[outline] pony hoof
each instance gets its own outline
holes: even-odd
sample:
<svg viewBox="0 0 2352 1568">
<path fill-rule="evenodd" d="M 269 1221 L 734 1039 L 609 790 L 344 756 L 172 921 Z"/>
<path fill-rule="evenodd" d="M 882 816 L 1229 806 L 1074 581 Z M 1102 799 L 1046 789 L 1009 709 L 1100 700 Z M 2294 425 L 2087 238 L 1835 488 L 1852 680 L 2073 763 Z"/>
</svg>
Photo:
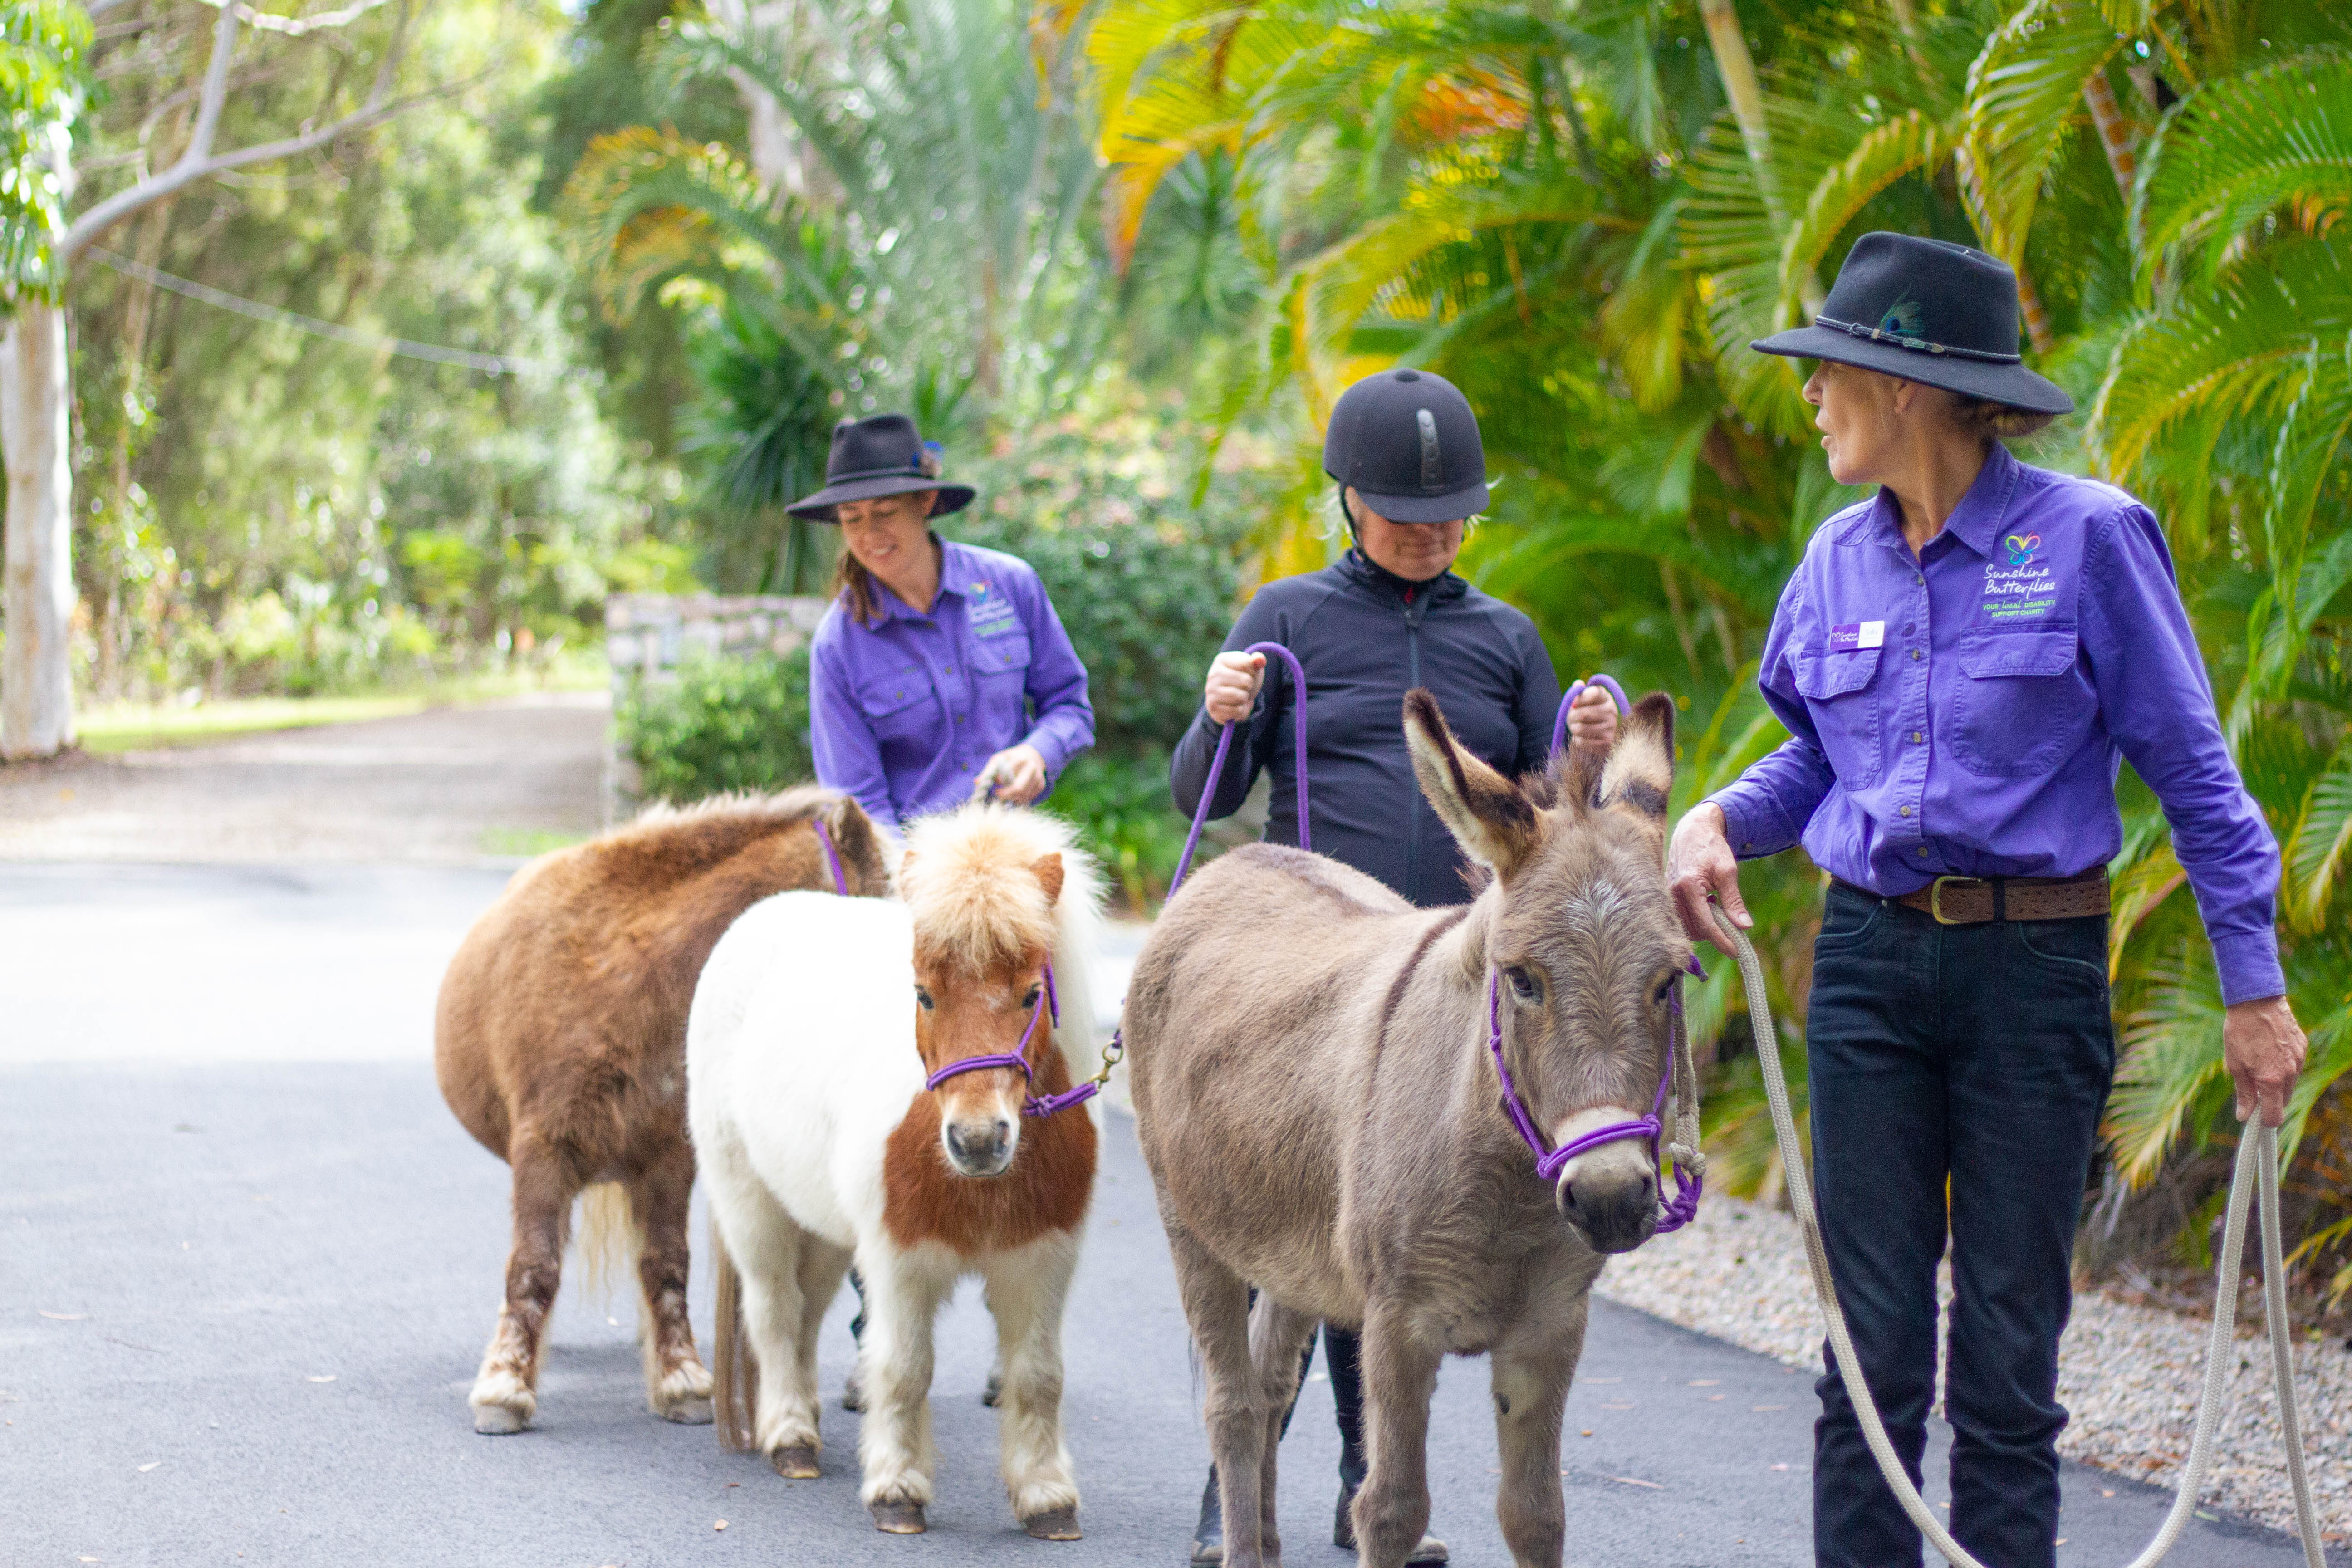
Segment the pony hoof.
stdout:
<svg viewBox="0 0 2352 1568">
<path fill-rule="evenodd" d="M 928 1529 L 924 1505 L 918 1502 L 884 1502 L 870 1504 L 870 1510 L 877 1530 L 885 1532 L 901 1534 L 924 1533 Z"/>
<path fill-rule="evenodd" d="M 985 1385 L 981 1401 L 984 1407 L 995 1408 L 1000 1405 L 1003 1394 L 1003 1381 L 1001 1372 L 991 1374 Z"/>
<path fill-rule="evenodd" d="M 1030 1537 L 1042 1540 L 1066 1541 L 1081 1539 L 1076 1507 L 1050 1510 L 1022 1521 L 1024 1531 Z"/>
<path fill-rule="evenodd" d="M 816 1447 L 807 1445 L 793 1445 L 777 1449 L 772 1456 L 772 1465 L 777 1474 L 789 1479 L 821 1479 Z"/>
<path fill-rule="evenodd" d="M 658 1412 L 664 1419 L 673 1423 L 692 1426 L 712 1425 L 714 1421 L 713 1405 L 709 1399 L 689 1398 L 678 1401 Z"/>
<path fill-rule="evenodd" d="M 503 1405 L 487 1405 L 474 1407 L 475 1429 L 480 1435 L 513 1435 L 526 1430 L 530 1424 L 529 1418 Z"/>
</svg>

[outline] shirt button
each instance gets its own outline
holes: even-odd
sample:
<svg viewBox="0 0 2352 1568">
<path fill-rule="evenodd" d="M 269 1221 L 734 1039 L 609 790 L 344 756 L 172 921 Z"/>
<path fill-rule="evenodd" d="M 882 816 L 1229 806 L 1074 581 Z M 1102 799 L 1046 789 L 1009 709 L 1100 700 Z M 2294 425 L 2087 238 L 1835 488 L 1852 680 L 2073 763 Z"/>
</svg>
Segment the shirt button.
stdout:
<svg viewBox="0 0 2352 1568">
<path fill-rule="evenodd" d="M 1916 623 L 1910 623 L 1905 625 L 1904 631 L 1906 635 L 1910 635 L 1916 631 Z"/>
<path fill-rule="evenodd" d="M 1915 585 L 1924 586 L 1924 577 L 1920 575 L 1915 574 Z"/>
<path fill-rule="evenodd" d="M 1926 856 L 1928 852 L 1927 847 L 1921 845 L 1916 851 L 1917 855 Z"/>
<path fill-rule="evenodd" d="M 1921 650 L 1915 648 L 1911 650 L 1911 657 L 1915 661 L 1922 658 L 1923 655 Z"/>
<path fill-rule="evenodd" d="M 1924 731 L 1914 731 L 1910 738 L 1914 743 L 1921 743 L 1924 740 Z"/>
<path fill-rule="evenodd" d="M 1912 815 L 1912 811 L 1909 806 L 1906 805 L 1899 808 L 1899 815 L 1904 817 L 1907 818 Z"/>
</svg>

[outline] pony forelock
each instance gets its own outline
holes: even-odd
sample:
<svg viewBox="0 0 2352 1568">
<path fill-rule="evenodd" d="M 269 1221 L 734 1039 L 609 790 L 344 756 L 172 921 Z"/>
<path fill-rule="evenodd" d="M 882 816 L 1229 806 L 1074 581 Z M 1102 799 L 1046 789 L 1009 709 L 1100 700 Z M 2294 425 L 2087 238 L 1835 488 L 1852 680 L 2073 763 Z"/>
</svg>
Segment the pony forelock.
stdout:
<svg viewBox="0 0 2352 1568">
<path fill-rule="evenodd" d="M 1042 949 L 1066 969 L 1066 938 L 1081 930 L 1089 931 L 1102 897 L 1099 873 L 1066 823 L 1041 813 L 986 802 L 918 820 L 908 828 L 898 892 L 909 909 L 917 943 L 974 973 L 1021 961 Z M 1058 900 L 1050 903 L 1034 870 L 1037 861 L 1059 855 L 1064 882 Z"/>
</svg>

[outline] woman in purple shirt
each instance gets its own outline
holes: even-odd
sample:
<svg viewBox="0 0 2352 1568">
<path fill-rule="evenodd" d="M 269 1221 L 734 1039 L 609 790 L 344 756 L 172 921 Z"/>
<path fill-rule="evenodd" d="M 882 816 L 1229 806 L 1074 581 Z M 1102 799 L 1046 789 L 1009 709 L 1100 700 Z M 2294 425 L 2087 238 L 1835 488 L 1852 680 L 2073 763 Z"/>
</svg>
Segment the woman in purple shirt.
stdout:
<svg viewBox="0 0 2352 1568">
<path fill-rule="evenodd" d="M 906 820 L 964 804 L 982 784 L 998 799 L 1024 805 L 1045 795 L 1071 758 L 1092 744 L 1094 729 L 1086 673 L 1034 569 L 1013 556 L 939 539 L 929 519 L 960 510 L 974 498 L 971 487 L 941 481 L 937 452 L 905 415 L 842 420 L 834 431 L 824 489 L 788 508 L 794 515 L 840 524 L 844 537 L 835 602 L 815 632 L 811 653 L 812 742 L 818 781 L 855 796 L 875 824 L 895 837 Z"/>
<path fill-rule="evenodd" d="M 2107 992 L 2107 863 L 2122 844 L 2113 783 L 2126 760 L 2159 798 L 2213 947 L 2225 1001 L 2224 1047 L 2241 1112 L 2278 1126 L 2305 1046 L 2286 1001 L 2273 923 L 2280 851 L 2228 752 L 2160 528 L 2147 509 L 2116 488 L 2020 464 L 1995 437 L 2027 434 L 2073 407 L 2067 395 L 2019 363 L 2015 275 L 2001 261 L 1957 245 L 1880 233 L 1858 239 L 1814 325 L 1756 342 L 1759 351 L 1821 361 L 1805 387 L 1834 478 L 1878 492 L 1821 524 L 1780 600 L 1763 653 L 1760 688 L 1792 739 L 1681 820 L 1669 856 L 1674 892 L 1688 934 L 1711 938 L 1710 898 L 1745 928 L 1735 861 L 1801 845 L 1832 878 L 1815 952 L 1807 1030 L 1816 1192 L 1841 1300 L 1888 1430 L 1916 1482 L 1937 1378 L 1937 1270 L 1949 1239 L 1955 1285 L 1946 1398 L 1953 1430 L 1951 1530 L 1973 1554 L 2013 1568 L 2052 1564 L 2059 1509 L 2057 1346 L 2071 1307 L 2071 1248 L 2116 1053 Z M 1918 1564 L 1922 1540 L 1879 1478 L 1827 1347 L 1814 1471 L 1815 1556 L 1825 1568 Z"/>
</svg>

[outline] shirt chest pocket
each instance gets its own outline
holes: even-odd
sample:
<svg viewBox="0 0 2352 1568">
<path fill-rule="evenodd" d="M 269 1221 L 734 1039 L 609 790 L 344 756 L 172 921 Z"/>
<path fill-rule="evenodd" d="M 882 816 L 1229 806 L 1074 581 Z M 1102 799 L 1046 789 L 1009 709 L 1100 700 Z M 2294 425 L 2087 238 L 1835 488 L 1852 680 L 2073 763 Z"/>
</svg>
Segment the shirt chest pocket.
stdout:
<svg viewBox="0 0 2352 1568">
<path fill-rule="evenodd" d="M 973 670 L 983 679 L 1010 677 L 1013 685 L 1017 689 L 1025 683 L 1026 672 L 1032 659 L 1031 642 L 1024 630 L 1016 627 L 1003 633 L 978 637 L 973 641 L 971 658 Z"/>
<path fill-rule="evenodd" d="M 2082 746 L 2097 711 L 2095 693 L 2080 668 L 2077 630 L 2068 625 L 2014 631 L 1974 631 L 1964 635 L 1956 651 L 1960 675 L 1953 698 L 1952 735 L 1954 754 L 1967 770 L 1980 776 L 2014 777 L 2044 773 Z"/>
<path fill-rule="evenodd" d="M 932 682 L 927 670 L 918 664 L 872 673 L 861 684 L 858 695 L 860 708 L 877 736 L 885 739 L 899 738 L 929 727 L 934 715 Z"/>
<path fill-rule="evenodd" d="M 1874 648 L 1811 653 L 1800 656 L 1794 684 L 1812 716 L 1823 751 L 1841 783 L 1851 791 L 1868 787 L 1877 780 L 1882 767 L 1882 740 L 1878 704 L 1869 689 L 1878 668 L 1882 649 Z"/>
</svg>

